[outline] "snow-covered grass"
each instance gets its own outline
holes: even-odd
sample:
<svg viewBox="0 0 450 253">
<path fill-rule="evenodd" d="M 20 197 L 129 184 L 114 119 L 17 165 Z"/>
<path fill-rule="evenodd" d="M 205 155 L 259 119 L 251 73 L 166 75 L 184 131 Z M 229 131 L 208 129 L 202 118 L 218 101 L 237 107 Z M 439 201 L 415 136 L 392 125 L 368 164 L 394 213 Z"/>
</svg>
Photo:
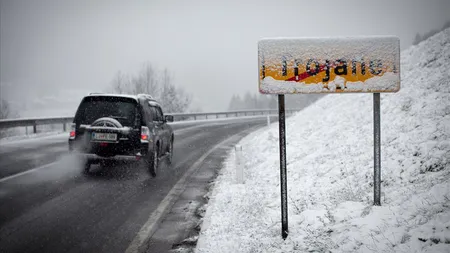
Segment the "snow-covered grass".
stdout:
<svg viewBox="0 0 450 253">
<path fill-rule="evenodd" d="M 38 139 L 46 137 L 52 137 L 58 135 L 64 134 L 68 136 L 68 133 L 66 133 L 62 131 L 50 131 L 48 132 L 44 132 L 33 134 L 35 133 L 28 134 L 24 134 L 8 136 L 9 137 L 0 138 L 0 144 L 4 144 L 6 143 L 22 141 L 27 140 Z"/>
<path fill-rule="evenodd" d="M 373 206 L 373 102 L 371 94 L 349 94 L 329 95 L 287 120 L 287 147 L 289 235 L 286 240 L 281 240 L 278 132 L 278 124 L 274 124 L 268 129 L 258 131 L 244 138 L 239 144 L 243 147 L 245 184 L 237 184 L 235 180 L 235 153 L 231 152 L 215 185 L 207 212 L 205 224 L 201 232 L 196 252 L 420 252 L 450 252 L 450 33 L 448 29 L 401 53 L 402 89 L 396 94 L 381 94 L 382 176 L 382 206 Z"/>
<path fill-rule="evenodd" d="M 23 140 L 34 139 L 50 136 L 53 136 L 59 134 L 64 133 L 62 124 L 51 124 L 47 125 L 37 125 L 37 133 L 33 133 L 33 129 L 31 126 L 27 127 L 18 127 L 6 129 L 1 131 L 3 135 L 0 135 L 0 144 L 19 141 Z M 67 124 L 67 128 L 69 128 L 69 124 Z"/>
<path fill-rule="evenodd" d="M 35 148 L 42 147 L 42 145 L 55 144 L 58 142 L 67 141 L 69 137 L 69 133 L 65 132 L 54 132 L 50 133 L 43 133 L 24 136 L 8 137 L 0 140 L 0 154 L 3 148 L 7 148 L 5 150 L 12 148 Z"/>
</svg>

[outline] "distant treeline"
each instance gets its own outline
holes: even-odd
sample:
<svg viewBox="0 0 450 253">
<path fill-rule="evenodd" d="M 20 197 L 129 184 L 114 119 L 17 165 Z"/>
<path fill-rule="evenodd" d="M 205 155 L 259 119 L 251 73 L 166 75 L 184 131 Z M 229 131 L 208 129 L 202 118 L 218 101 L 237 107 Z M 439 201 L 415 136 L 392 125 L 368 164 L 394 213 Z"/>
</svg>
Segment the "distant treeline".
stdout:
<svg viewBox="0 0 450 253">
<path fill-rule="evenodd" d="M 416 45 L 425 40 L 426 40 L 436 34 L 450 27 L 450 21 L 449 19 L 440 30 L 432 30 L 428 32 L 423 35 L 422 35 L 418 33 L 416 35 L 413 42 L 413 45 Z"/>
<path fill-rule="evenodd" d="M 265 95 L 247 92 L 242 96 L 238 94 L 233 95 L 230 101 L 228 109 L 232 111 L 237 110 L 264 109 L 278 109 L 278 102 L 277 95 Z M 286 107 L 289 108 L 303 108 L 309 105 L 318 99 L 324 96 L 323 94 L 294 94 L 292 95 L 285 95 Z"/>
</svg>

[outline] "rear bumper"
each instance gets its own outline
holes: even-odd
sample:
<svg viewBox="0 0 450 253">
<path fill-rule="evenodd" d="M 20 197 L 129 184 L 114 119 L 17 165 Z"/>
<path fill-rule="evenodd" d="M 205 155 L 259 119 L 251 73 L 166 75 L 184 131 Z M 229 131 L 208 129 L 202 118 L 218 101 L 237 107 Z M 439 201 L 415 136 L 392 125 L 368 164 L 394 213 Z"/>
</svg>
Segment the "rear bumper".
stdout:
<svg viewBox="0 0 450 253">
<path fill-rule="evenodd" d="M 133 155 L 125 155 L 105 156 L 101 156 L 96 154 L 88 153 L 84 153 L 76 152 L 76 151 L 71 153 L 74 155 L 80 160 L 84 162 L 88 162 L 93 164 L 110 161 L 111 162 L 120 162 L 131 163 L 138 162 L 144 158 L 141 154 Z"/>
<path fill-rule="evenodd" d="M 142 157 L 141 155 L 132 156 L 128 155 L 119 155 L 108 157 L 98 156 L 100 155 L 94 154 L 80 154 L 81 157 L 87 160 L 92 161 L 126 161 L 131 162 L 138 161 L 143 158 Z"/>
<path fill-rule="evenodd" d="M 88 145 L 84 145 L 81 141 L 69 140 L 69 151 L 77 156 L 81 159 L 95 161 L 101 161 L 105 160 L 114 161 L 138 161 L 144 157 L 149 153 L 153 152 L 153 146 L 148 143 L 140 143 L 135 147 L 133 151 L 125 151 L 120 148 L 117 150 L 104 150 L 104 154 L 111 154 L 105 156 L 97 155 L 97 150 L 91 148 L 91 143 Z M 116 155 L 113 154 L 116 152 L 120 153 Z"/>
</svg>

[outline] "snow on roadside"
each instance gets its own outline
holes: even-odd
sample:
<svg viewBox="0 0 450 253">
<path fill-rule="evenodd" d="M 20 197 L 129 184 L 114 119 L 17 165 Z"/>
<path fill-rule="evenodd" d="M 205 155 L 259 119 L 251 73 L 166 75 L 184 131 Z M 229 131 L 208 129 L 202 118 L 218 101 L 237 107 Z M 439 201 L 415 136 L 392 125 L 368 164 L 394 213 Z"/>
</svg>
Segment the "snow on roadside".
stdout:
<svg viewBox="0 0 450 253">
<path fill-rule="evenodd" d="M 202 229 L 196 251 L 200 253 L 211 252 L 450 252 L 450 70 L 450 28 L 401 53 L 402 88 L 398 93 L 381 95 L 382 147 L 382 206 L 373 206 L 373 115 L 371 94 L 350 94 L 328 95 L 287 121 L 287 156 L 288 178 L 289 236 L 284 242 L 281 238 L 278 136 L 278 125 L 274 124 L 268 129 L 258 131 L 244 138 L 240 143 L 243 148 L 245 176 L 245 184 L 235 184 L 235 153 L 231 152 L 213 190 L 212 199 L 208 208 L 206 226 Z"/>
<path fill-rule="evenodd" d="M 46 132 L 33 134 L 23 135 L 12 136 L 1 138 L 0 139 L 0 145 L 8 144 L 13 143 L 20 143 L 27 142 L 40 141 L 43 139 L 52 139 L 59 138 L 62 136 L 64 136 L 68 138 L 69 133 L 68 132 L 58 131 L 49 131 L 51 132 Z"/>
</svg>

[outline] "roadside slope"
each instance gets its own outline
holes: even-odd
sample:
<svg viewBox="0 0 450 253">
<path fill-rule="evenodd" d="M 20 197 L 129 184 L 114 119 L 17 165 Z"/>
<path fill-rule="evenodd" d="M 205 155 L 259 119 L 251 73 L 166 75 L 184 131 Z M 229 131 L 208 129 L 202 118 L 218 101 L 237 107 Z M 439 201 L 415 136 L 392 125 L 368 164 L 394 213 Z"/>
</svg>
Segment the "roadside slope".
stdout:
<svg viewBox="0 0 450 253">
<path fill-rule="evenodd" d="M 243 147 L 245 178 L 245 185 L 235 184 L 234 152 L 231 153 L 217 181 L 209 207 L 207 224 L 201 232 L 196 252 L 432 252 L 450 252 L 450 70 L 450 28 L 401 53 L 402 88 L 397 94 L 381 94 L 382 176 L 382 207 L 373 206 L 373 103 L 371 94 L 352 94 L 328 95 L 287 121 L 287 149 L 289 224 L 290 234 L 285 241 L 281 240 L 278 136 L 278 125 L 274 124 L 268 129 L 251 134 L 240 142 Z"/>
</svg>

